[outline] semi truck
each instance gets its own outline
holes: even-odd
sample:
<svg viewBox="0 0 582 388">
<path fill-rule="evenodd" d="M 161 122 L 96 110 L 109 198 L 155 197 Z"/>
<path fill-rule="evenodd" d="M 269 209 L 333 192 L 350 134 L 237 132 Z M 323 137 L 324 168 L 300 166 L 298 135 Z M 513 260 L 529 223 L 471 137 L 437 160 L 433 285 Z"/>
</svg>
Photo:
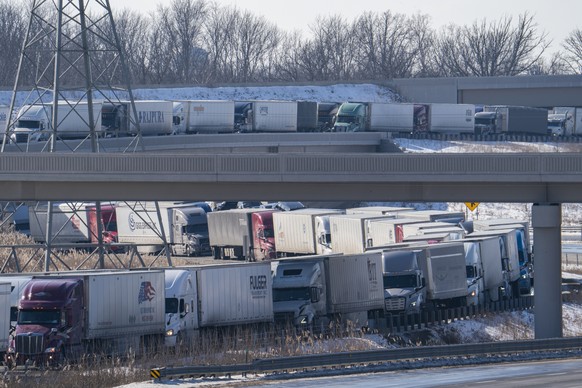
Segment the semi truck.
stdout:
<svg viewBox="0 0 582 388">
<path fill-rule="evenodd" d="M 331 215 L 329 218 L 331 238 L 334 243 L 332 250 L 335 253 L 354 254 L 363 253 L 372 248 L 375 241 L 370 235 L 369 230 L 368 223 L 373 220 L 375 221 L 393 219 L 393 216 L 381 215 L 359 214 L 343 214 L 339 215 Z"/>
<path fill-rule="evenodd" d="M 131 352 L 138 354 L 145 352 L 155 352 L 157 345 L 163 343 L 165 327 L 164 317 L 164 271 L 148 270 L 150 271 L 123 271 L 34 277 L 26 285 L 19 303 L 17 324 L 5 360 L 8 365 L 15 366 L 30 363 L 41 365 L 59 366 L 67 359 L 74 360 L 85 354 L 126 355 Z"/>
<path fill-rule="evenodd" d="M 237 129 L 241 132 L 309 132 L 318 130 L 318 113 L 317 102 L 309 101 L 280 101 L 272 100 L 270 101 L 251 101 L 243 103 L 237 105 L 235 119 Z"/>
<path fill-rule="evenodd" d="M 261 263 L 234 263 L 165 269 L 166 325 L 165 345 L 170 347 L 192 344 L 192 340 L 198 337 L 203 329 L 255 324 L 271 324 L 273 320 L 273 310 L 271 265 L 267 262 Z"/>
<path fill-rule="evenodd" d="M 274 259 L 276 256 L 275 241 L 273 227 L 273 214 L 278 211 L 256 208 L 237 209 L 225 210 L 208 213 L 209 242 L 214 258 L 219 259 L 233 258 L 250 261 Z"/>
<path fill-rule="evenodd" d="M 173 123 L 179 125 L 179 133 L 186 133 L 190 134 L 195 133 L 233 133 L 235 130 L 235 102 L 227 100 L 181 100 L 173 102 L 181 108 L 182 113 L 178 122 Z"/>
<path fill-rule="evenodd" d="M 339 108 L 337 112 L 333 128 L 333 132 L 360 132 L 367 131 L 380 132 L 409 133 L 413 131 L 414 119 L 414 104 L 371 102 L 366 103 L 356 102 L 344 102 Z"/>
<path fill-rule="evenodd" d="M 89 202 L 64 202 L 60 203 L 52 203 L 52 243 L 72 244 L 77 243 L 99 243 L 98 232 L 97 208 L 95 203 Z M 29 218 L 30 235 L 36 242 L 46 242 L 47 232 L 47 223 L 48 203 L 39 203 L 34 206 L 28 206 Z M 111 244 L 118 241 L 118 237 L 116 217 L 116 205 L 113 203 L 101 203 L 101 220 L 102 240 L 104 244 Z"/>
<path fill-rule="evenodd" d="M 519 296 L 520 292 L 519 280 L 522 275 L 519 260 L 518 233 L 516 229 L 499 229 L 497 230 L 475 231 L 471 233 L 467 234 L 467 238 L 475 238 L 496 237 L 500 237 L 500 247 L 503 271 L 504 277 L 504 281 L 507 286 L 503 289 L 503 294 L 506 299 Z"/>
<path fill-rule="evenodd" d="M 483 135 L 500 134 L 527 134 L 546 135 L 548 132 L 548 109 L 519 106 L 497 105 L 485 105 L 482 112 L 475 113 L 475 133 Z"/>
<path fill-rule="evenodd" d="M 381 254 L 376 252 L 353 255 L 321 255 L 279 259 L 271 262 L 273 281 L 273 305 L 275 322 L 289 324 L 310 330 L 321 331 L 332 322 L 351 320 L 357 327 L 374 326 L 377 318 L 383 314 L 384 304 L 384 294 L 382 282 L 382 271 Z"/>
<path fill-rule="evenodd" d="M 573 135 L 578 136 L 582 134 L 582 108 L 576 107 L 555 107 L 548 112 L 548 123 L 547 121 L 548 134 L 554 136 L 571 136 Z"/>
<path fill-rule="evenodd" d="M 207 214 L 202 208 L 188 203 L 172 202 L 158 202 L 160 218 L 154 202 L 119 202 L 117 208 L 118 239 L 120 243 L 129 244 L 136 244 L 138 251 L 145 253 L 158 252 L 164 248 L 163 230 L 166 241 L 173 255 L 197 256 L 209 254 L 210 250 L 208 230 Z"/>
<path fill-rule="evenodd" d="M 419 264 L 420 257 L 426 253 L 422 250 L 411 247 L 406 249 L 396 250 L 382 250 L 382 261 L 383 283 L 385 299 L 385 311 L 389 314 L 401 314 L 399 313 L 414 314 L 418 313 L 425 307 L 426 295 L 426 280 Z"/>
<path fill-rule="evenodd" d="M 485 303 L 494 302 L 506 297 L 506 291 L 509 286 L 504 277 L 503 264 L 501 253 L 502 239 L 498 236 L 490 236 L 492 237 L 474 238 L 466 238 L 463 240 L 465 251 L 468 291 L 468 305 L 476 305 Z"/>
<path fill-rule="evenodd" d="M 13 129 L 11 135 L 11 141 L 18 143 L 38 141 L 49 139 L 53 132 L 52 119 L 53 106 L 50 104 L 41 104 L 23 105 L 18 111 Z M 58 103 L 57 122 L 57 137 L 64 139 L 77 138 L 83 138 L 89 136 L 91 128 L 89 117 L 89 105 L 85 102 L 81 102 L 76 104 L 72 102 L 60 101 Z M 101 118 L 102 103 L 98 102 L 93 102 L 93 128 L 97 136 L 101 133 L 101 128 L 102 122 Z"/>
<path fill-rule="evenodd" d="M 278 257 L 303 255 L 330 254 L 333 250 L 329 219 L 330 215 L 339 214 L 343 214 L 343 210 L 333 209 L 307 208 L 284 212 L 278 212 L 273 214 L 273 223 L 275 238 L 275 244 Z"/>
<path fill-rule="evenodd" d="M 9 344 L 9 340 L 11 329 L 11 316 L 10 312 L 11 292 L 11 284 L 0 281 L 0 357 L 3 357 L 8 349 Z"/>
<path fill-rule="evenodd" d="M 473 220 L 473 227 L 474 231 L 490 231 L 506 229 L 515 229 L 520 270 L 519 288 L 520 294 L 530 294 L 534 283 L 533 264 L 533 257 L 532 246 L 529 233 L 529 221 L 507 219 L 499 218 L 501 219 L 477 220 Z"/>
</svg>

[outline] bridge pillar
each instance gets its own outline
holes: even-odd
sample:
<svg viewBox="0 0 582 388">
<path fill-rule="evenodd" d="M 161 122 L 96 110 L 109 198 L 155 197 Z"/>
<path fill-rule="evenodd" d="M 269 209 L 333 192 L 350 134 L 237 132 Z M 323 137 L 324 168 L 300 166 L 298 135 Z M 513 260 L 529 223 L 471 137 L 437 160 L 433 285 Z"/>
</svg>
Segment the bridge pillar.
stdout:
<svg viewBox="0 0 582 388">
<path fill-rule="evenodd" d="M 534 285 L 535 339 L 562 338 L 562 308 L 561 285 L 561 204 L 547 204 L 543 203 L 532 205 L 532 222 L 534 238 L 534 273 L 535 281 Z"/>
</svg>

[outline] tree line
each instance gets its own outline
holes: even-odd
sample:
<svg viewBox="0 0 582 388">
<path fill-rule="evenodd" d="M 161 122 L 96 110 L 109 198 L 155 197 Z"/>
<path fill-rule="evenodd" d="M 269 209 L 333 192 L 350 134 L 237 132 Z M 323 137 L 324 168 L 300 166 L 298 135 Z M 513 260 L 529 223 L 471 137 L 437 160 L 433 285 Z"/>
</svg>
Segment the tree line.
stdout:
<svg viewBox="0 0 582 388">
<path fill-rule="evenodd" d="M 133 83 L 140 85 L 180 84 L 197 85 L 235 83 L 339 81 L 343 82 L 418 77 L 491 76 L 579 74 L 582 68 L 582 30 L 574 29 L 561 44 L 558 52 L 549 53 L 551 42 L 528 11 L 516 17 L 506 17 L 495 21 L 478 20 L 470 25 L 450 25 L 439 30 L 431 27 L 430 16 L 425 14 L 405 15 L 387 10 L 381 13 L 365 12 L 349 20 L 339 15 L 319 16 L 306 33 L 284 31 L 265 18 L 237 8 L 226 7 L 207 0 L 171 0 L 160 5 L 150 14 L 137 13 L 126 9 L 114 10 L 113 16 Z M 13 87 L 30 16 L 29 0 L 0 0 L 0 51 L 0 86 Z M 38 68 L 29 70 L 29 82 L 38 73 L 43 61 L 50 61 L 49 53 L 38 53 Z M 108 61 L 107 53 L 97 60 Z M 104 27 L 104 34 L 113 34 Z M 29 35 L 35 33 L 33 24 Z"/>
</svg>

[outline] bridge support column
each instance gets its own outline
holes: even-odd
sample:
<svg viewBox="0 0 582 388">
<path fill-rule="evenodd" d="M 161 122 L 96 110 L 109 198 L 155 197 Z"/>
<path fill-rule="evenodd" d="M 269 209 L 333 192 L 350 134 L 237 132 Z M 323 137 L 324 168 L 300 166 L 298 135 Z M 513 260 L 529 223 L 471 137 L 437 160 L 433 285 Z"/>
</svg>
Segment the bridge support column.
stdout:
<svg viewBox="0 0 582 388">
<path fill-rule="evenodd" d="M 561 285 L 561 204 L 533 204 L 532 209 L 532 222 L 534 238 L 534 274 L 535 280 L 534 287 L 535 339 L 557 338 L 562 337 L 562 308 Z"/>
</svg>

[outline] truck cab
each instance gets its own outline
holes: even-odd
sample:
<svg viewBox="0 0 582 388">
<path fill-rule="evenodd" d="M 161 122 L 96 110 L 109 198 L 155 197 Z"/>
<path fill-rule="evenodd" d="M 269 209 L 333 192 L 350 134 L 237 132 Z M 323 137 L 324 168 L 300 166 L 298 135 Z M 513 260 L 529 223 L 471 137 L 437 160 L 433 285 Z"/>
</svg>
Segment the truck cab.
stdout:
<svg viewBox="0 0 582 388">
<path fill-rule="evenodd" d="M 386 312 L 396 314 L 403 312 L 409 314 L 419 313 L 424 305 L 426 298 L 426 293 L 425 280 L 422 271 L 419 266 L 417 255 L 424 253 L 420 250 L 411 249 L 409 250 L 400 250 L 390 251 L 386 250 L 382 252 L 383 280 Z"/>
<path fill-rule="evenodd" d="M 11 141 L 17 143 L 39 141 L 47 139 L 51 134 L 47 133 L 51 130 L 51 106 L 38 104 L 40 105 L 26 105 L 20 108 L 18 112 L 15 127 L 11 135 Z"/>
<path fill-rule="evenodd" d="M 548 114 L 548 134 L 552 136 L 571 136 L 572 134 L 573 123 L 572 116 L 568 116 L 566 113 L 555 113 L 551 114 Z"/>
<path fill-rule="evenodd" d="M 273 309 L 276 322 L 292 324 L 297 327 L 312 327 L 318 317 L 325 315 L 326 293 L 323 269 L 323 262 L 319 260 L 304 260 L 283 259 L 271 262 L 273 281 Z"/>
<path fill-rule="evenodd" d="M 266 210 L 252 213 L 251 218 L 253 233 L 253 240 L 254 260 L 268 260 L 276 258 L 275 240 L 273 224 L 273 211 Z"/>
<path fill-rule="evenodd" d="M 467 282 L 468 291 L 467 296 L 467 305 L 471 305 L 476 306 L 482 304 L 484 301 L 484 293 L 485 289 L 483 277 L 483 268 L 481 258 L 480 245 L 476 242 L 464 242 L 465 258 L 466 262 Z"/>
<path fill-rule="evenodd" d="M 187 203 L 184 207 L 178 206 L 174 208 L 173 215 L 173 249 L 176 254 L 190 256 L 194 255 L 198 256 L 210 253 L 209 235 L 208 228 L 207 215 L 203 208 L 195 206 L 189 206 Z"/>
<path fill-rule="evenodd" d="M 18 318 L 13 339 L 6 355 L 6 362 L 10 365 L 22 364 L 28 361 L 40 365 L 60 365 L 73 346 L 80 345 L 84 327 L 84 293 L 82 280 L 73 278 L 56 278 L 50 279 L 36 278 L 28 282 L 23 291 L 18 310 Z"/>
<path fill-rule="evenodd" d="M 479 112 L 475 114 L 475 134 L 480 135 L 488 135 L 493 134 L 498 132 L 498 116 L 499 116 L 497 112 Z"/>
<path fill-rule="evenodd" d="M 341 105 L 338 110 L 332 131 L 335 132 L 360 132 L 366 130 L 367 120 L 367 108 L 366 104 L 360 103 L 352 103 L 346 102 Z"/>
<path fill-rule="evenodd" d="M 173 348 L 185 343 L 190 339 L 189 336 L 198 326 L 197 316 L 196 279 L 195 272 L 185 269 L 167 269 L 164 271 L 165 279 L 165 316 L 166 328 L 164 342 L 167 347 Z"/>
</svg>

